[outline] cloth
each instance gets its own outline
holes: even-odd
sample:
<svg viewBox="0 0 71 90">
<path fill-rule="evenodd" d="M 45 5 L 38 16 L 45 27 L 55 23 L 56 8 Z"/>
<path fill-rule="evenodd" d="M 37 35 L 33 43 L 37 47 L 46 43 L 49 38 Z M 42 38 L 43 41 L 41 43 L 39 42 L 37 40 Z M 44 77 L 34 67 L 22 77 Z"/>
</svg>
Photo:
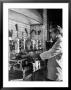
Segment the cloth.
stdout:
<svg viewBox="0 0 71 90">
<path fill-rule="evenodd" d="M 44 52 L 40 54 L 41 59 L 43 60 L 48 59 L 47 70 L 48 70 L 47 77 L 48 79 L 55 80 L 59 81 L 62 80 L 62 38 L 60 35 L 57 40 L 53 46 L 52 47 L 52 48 L 47 51 Z"/>
</svg>

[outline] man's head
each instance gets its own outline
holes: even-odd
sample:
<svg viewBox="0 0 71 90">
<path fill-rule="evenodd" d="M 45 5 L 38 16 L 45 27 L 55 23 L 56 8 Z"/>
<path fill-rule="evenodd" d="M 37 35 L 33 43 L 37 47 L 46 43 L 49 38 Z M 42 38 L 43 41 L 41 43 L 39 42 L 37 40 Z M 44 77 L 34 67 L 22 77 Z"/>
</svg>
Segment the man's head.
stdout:
<svg viewBox="0 0 71 90">
<path fill-rule="evenodd" d="M 60 31 L 57 26 L 52 26 L 54 27 L 50 28 L 50 37 L 54 40 L 57 38 L 60 33 Z"/>
</svg>

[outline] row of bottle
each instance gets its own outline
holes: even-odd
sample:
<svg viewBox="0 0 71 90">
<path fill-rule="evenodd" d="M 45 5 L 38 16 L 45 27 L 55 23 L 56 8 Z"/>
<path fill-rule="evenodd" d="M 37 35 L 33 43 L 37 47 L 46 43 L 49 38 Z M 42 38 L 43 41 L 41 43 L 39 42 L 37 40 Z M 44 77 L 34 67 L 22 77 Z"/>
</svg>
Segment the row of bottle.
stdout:
<svg viewBox="0 0 71 90">
<path fill-rule="evenodd" d="M 26 42 L 26 39 L 18 39 L 18 38 L 15 40 L 9 40 L 9 43 L 10 51 L 15 50 L 15 53 L 19 53 L 20 51 L 27 50 L 37 50 L 42 49 L 42 42 L 39 40 L 30 40 L 30 43 Z"/>
</svg>

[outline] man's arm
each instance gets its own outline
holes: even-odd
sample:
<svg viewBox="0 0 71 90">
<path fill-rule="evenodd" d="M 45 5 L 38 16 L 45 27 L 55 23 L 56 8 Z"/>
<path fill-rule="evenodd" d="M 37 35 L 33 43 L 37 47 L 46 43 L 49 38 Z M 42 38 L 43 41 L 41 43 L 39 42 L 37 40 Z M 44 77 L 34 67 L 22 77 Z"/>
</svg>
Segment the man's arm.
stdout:
<svg viewBox="0 0 71 90">
<path fill-rule="evenodd" d="M 51 49 L 40 54 L 40 56 L 42 60 L 49 59 L 53 57 L 62 52 L 61 49 L 62 51 L 61 42 L 62 42 L 60 38 L 53 46 Z"/>
</svg>

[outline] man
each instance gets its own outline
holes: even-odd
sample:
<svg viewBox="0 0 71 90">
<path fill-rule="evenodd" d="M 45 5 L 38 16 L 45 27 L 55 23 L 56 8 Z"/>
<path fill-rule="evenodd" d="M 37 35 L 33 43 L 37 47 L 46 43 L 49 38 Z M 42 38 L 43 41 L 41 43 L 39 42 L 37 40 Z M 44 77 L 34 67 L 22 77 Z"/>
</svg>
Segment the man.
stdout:
<svg viewBox="0 0 71 90">
<path fill-rule="evenodd" d="M 48 72 L 47 70 L 47 77 L 46 75 L 47 80 L 54 81 L 62 81 L 62 38 L 61 34 L 62 36 L 61 32 L 62 28 L 61 30 L 60 26 L 56 26 L 58 27 L 51 28 L 50 33 L 51 33 L 50 36 L 51 36 L 53 41 L 54 41 L 54 43 L 52 47 L 52 48 L 47 51 L 44 52 L 40 54 L 40 56 L 43 61 L 47 59 L 48 59 L 47 68 Z"/>
</svg>

